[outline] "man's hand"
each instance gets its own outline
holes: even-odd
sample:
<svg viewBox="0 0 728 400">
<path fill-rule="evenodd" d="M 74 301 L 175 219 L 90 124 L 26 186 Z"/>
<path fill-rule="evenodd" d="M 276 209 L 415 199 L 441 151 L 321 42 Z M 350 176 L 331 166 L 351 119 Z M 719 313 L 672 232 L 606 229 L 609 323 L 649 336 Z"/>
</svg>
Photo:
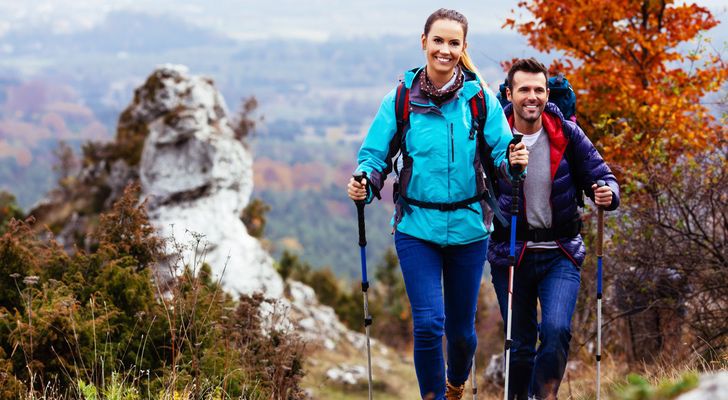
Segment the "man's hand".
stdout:
<svg viewBox="0 0 728 400">
<path fill-rule="evenodd" d="M 515 145 L 511 144 L 509 148 L 509 162 L 512 168 L 515 164 L 516 165 L 520 166 L 520 171 L 524 170 L 528 163 L 528 158 L 529 152 L 526 148 L 526 145 L 522 142 Z"/>
<path fill-rule="evenodd" d="M 597 206 L 602 207 L 607 207 L 611 204 L 613 195 L 611 188 L 607 185 L 599 187 L 597 184 L 593 184 L 592 189 L 594 192 L 594 201 Z"/>
</svg>

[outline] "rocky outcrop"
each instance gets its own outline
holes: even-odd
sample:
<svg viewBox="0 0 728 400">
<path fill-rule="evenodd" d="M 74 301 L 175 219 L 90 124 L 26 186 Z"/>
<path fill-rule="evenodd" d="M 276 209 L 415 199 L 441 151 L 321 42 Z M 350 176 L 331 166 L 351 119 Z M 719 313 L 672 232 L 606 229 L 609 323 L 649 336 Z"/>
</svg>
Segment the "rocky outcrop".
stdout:
<svg viewBox="0 0 728 400">
<path fill-rule="evenodd" d="M 167 240 L 168 257 L 157 266 L 157 278 L 189 266 L 196 270 L 205 262 L 228 291 L 234 294 L 261 292 L 268 298 L 277 298 L 286 316 L 285 321 L 271 319 L 269 328 L 293 329 L 310 342 L 332 351 L 342 345 L 361 353 L 367 349 L 364 334 L 349 331 L 339 320 L 332 308 L 319 304 L 313 289 L 299 282 L 289 281 L 285 294 L 283 281 L 273 267 L 273 260 L 257 239 L 250 236 L 240 216 L 249 201 L 253 188 L 252 157 L 241 141 L 236 138 L 224 100 L 210 79 L 191 75 L 185 66 L 165 65 L 156 69 L 135 92 L 133 100 L 120 116 L 116 140 L 110 143 L 92 143 L 86 146 L 84 166 L 74 180 L 74 186 L 64 191 L 55 191 L 34 213 L 43 224 L 56 226 L 57 239 L 71 249 L 81 241 L 87 249 L 94 243 L 87 243 L 94 229 L 92 222 L 119 198 L 128 184 L 139 182 L 141 186 L 140 202 L 145 202 L 149 219 L 160 237 Z M 374 351 L 385 352 L 389 350 L 372 340 Z M 261 310 L 264 315 L 276 315 L 275 310 Z"/>
<path fill-rule="evenodd" d="M 306 341 L 318 343 L 329 350 L 335 349 L 342 341 L 361 352 L 366 352 L 366 338 L 364 334 L 352 331 L 342 324 L 331 307 L 320 304 L 313 289 L 302 282 L 287 280 L 290 306 L 289 314 L 299 332 Z M 374 351 L 386 354 L 389 350 L 377 340 L 370 339 L 370 346 Z"/>
<path fill-rule="evenodd" d="M 128 184 L 141 182 L 140 202 L 145 200 L 150 221 L 161 237 L 168 240 L 168 253 L 180 256 L 170 258 L 157 269 L 167 275 L 170 268 L 199 267 L 206 262 L 226 289 L 233 293 L 263 292 L 267 297 L 281 297 L 284 283 L 273 267 L 273 260 L 257 240 L 249 235 L 241 219 L 241 213 L 248 203 L 252 192 L 252 157 L 241 141 L 236 139 L 223 98 L 210 79 L 191 75 L 185 66 L 165 65 L 156 69 L 135 92 L 132 102 L 120 115 L 115 141 L 107 143 L 88 143 L 84 146 L 83 167 L 65 187 L 54 190 L 30 212 L 36 219 L 39 231 L 46 226 L 55 234 L 55 238 L 71 252 L 76 248 L 93 249 L 99 213 L 106 212 L 121 195 Z"/>
<path fill-rule="evenodd" d="M 143 126 L 147 132 L 139 165 L 139 175 L 142 186 L 142 197 L 147 199 L 147 209 L 150 220 L 162 237 L 170 239 L 169 253 L 181 251 L 182 264 L 208 263 L 214 274 L 222 279 L 223 286 L 231 292 L 249 293 L 260 291 L 269 297 L 280 297 L 283 291 L 282 280 L 273 267 L 273 260 L 261 246 L 259 241 L 248 234 L 240 216 L 249 201 L 252 190 L 252 157 L 240 141 L 236 139 L 227 114 L 227 108 L 222 97 L 210 79 L 190 75 L 185 67 L 168 65 L 157 69 L 144 86 L 137 89 L 133 103 L 124 111 L 127 126 Z"/>
</svg>

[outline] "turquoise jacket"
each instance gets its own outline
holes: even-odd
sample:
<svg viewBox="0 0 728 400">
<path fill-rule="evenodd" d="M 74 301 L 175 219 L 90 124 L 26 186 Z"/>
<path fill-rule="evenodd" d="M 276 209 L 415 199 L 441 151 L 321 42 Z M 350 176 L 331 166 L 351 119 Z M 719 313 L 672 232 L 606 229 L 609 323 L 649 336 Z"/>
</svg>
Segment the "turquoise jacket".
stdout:
<svg viewBox="0 0 728 400">
<path fill-rule="evenodd" d="M 411 175 L 407 189 L 407 197 L 425 202 L 452 203 L 470 198 L 478 194 L 478 187 L 482 187 L 483 175 L 477 156 L 476 142 L 471 135 L 472 117 L 469 100 L 480 91 L 481 85 L 476 75 L 466 70 L 463 86 L 455 96 L 438 107 L 420 91 L 418 74 L 423 73 L 424 67 L 406 73 L 404 77 L 405 86 L 410 89 L 409 129 L 406 134 L 406 146 L 412 161 Z M 459 209 L 452 211 L 442 211 L 397 203 L 392 225 L 400 232 L 444 246 L 465 244 L 487 238 L 493 229 L 492 222 L 493 214 L 485 201 L 471 204 L 471 209 Z M 358 170 L 366 173 L 370 184 L 380 190 L 383 185 L 387 173 L 392 170 L 392 158 L 400 148 L 396 137 L 395 88 L 385 96 L 358 154 Z M 508 144 L 512 138 L 512 134 L 499 102 L 488 88 L 484 89 L 487 118 L 484 130 L 485 139 L 492 150 L 491 156 L 502 177 L 510 178 L 506 156 Z M 371 190 L 366 202 L 372 202 Z M 476 184 L 476 176 L 482 181 Z"/>
</svg>

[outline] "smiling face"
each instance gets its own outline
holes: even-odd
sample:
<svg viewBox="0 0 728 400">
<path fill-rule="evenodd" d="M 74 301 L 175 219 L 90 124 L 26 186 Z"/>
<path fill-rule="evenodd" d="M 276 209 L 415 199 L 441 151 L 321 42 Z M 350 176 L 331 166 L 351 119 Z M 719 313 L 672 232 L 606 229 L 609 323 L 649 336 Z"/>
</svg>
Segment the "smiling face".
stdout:
<svg viewBox="0 0 728 400">
<path fill-rule="evenodd" d="M 422 34 L 422 46 L 425 52 L 427 64 L 427 72 L 429 80 L 438 87 L 441 87 L 450 80 L 463 52 L 467 46 L 463 26 L 459 22 L 448 19 L 439 19 L 432 24 L 427 35 Z"/>
<path fill-rule="evenodd" d="M 515 124 L 518 131 L 525 134 L 534 133 L 541 129 L 541 116 L 548 100 L 549 90 L 548 91 L 546 76 L 542 73 L 534 73 L 522 71 L 517 71 L 513 76 L 511 84 L 511 88 L 507 89 L 507 97 L 513 104 Z"/>
</svg>

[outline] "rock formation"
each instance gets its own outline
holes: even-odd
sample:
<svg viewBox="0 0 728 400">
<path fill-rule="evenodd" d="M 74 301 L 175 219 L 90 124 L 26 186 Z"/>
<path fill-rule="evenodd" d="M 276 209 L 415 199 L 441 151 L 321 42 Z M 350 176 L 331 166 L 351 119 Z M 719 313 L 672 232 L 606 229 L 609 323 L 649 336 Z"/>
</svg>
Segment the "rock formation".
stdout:
<svg viewBox="0 0 728 400">
<path fill-rule="evenodd" d="M 214 274 L 221 276 L 224 287 L 232 292 L 249 293 L 261 291 L 270 297 L 280 297 L 283 291 L 283 282 L 273 267 L 273 260 L 256 239 L 249 236 L 240 216 L 252 194 L 252 157 L 240 141 L 235 138 L 223 98 L 209 79 L 189 75 L 186 67 L 166 65 L 156 70 L 144 86 L 137 89 L 134 101 L 125 112 L 131 124 L 145 124 L 148 132 L 144 141 L 139 168 L 143 199 L 147 198 L 150 221 L 162 236 L 182 245 L 183 263 L 190 264 L 203 261 L 210 265 Z M 195 244 L 194 234 L 203 234 L 204 258 L 200 257 L 203 253 Z M 178 250 L 170 245 L 170 251 Z"/>
</svg>

